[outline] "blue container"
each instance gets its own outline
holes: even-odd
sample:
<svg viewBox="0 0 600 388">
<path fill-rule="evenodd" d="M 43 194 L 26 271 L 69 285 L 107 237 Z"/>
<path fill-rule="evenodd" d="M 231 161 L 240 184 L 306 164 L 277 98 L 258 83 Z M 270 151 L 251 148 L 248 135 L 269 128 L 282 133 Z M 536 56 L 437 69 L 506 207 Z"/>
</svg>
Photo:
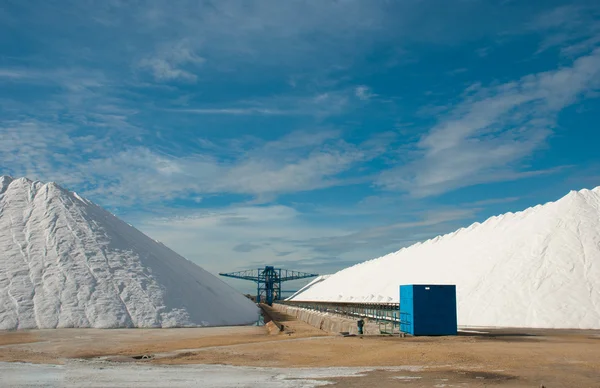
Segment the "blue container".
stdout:
<svg viewBox="0 0 600 388">
<path fill-rule="evenodd" d="M 400 309 L 401 331 L 415 336 L 430 335 L 457 335 L 457 320 L 456 285 L 400 285 Z"/>
</svg>

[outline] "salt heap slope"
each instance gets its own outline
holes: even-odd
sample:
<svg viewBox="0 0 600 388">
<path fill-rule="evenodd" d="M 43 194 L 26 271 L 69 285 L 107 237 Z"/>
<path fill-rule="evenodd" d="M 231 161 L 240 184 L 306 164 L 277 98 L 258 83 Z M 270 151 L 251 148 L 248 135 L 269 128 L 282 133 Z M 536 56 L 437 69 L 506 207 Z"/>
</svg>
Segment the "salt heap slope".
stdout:
<svg viewBox="0 0 600 388">
<path fill-rule="evenodd" d="M 0 178 L 0 329 L 17 329 L 83 327 L 105 328 L 128 327 L 166 327 L 232 325 L 246 324 L 256 321 L 258 315 L 257 306 L 220 280 L 91 202 L 52 183 L 33 182 L 23 178 L 15 180 L 5 176 Z"/>
<path fill-rule="evenodd" d="M 324 281 L 329 277 L 332 275 L 320 275 L 297 291 L 285 300 L 292 300 L 297 296 L 307 291 L 307 290 L 315 285 L 320 283 Z"/>
<path fill-rule="evenodd" d="M 463 326 L 600 329 L 600 187 L 593 190 L 574 191 L 556 202 L 540 205 L 518 213 L 509 213 L 491 218 L 481 224 L 477 223 L 450 234 L 417 244 L 380 258 L 365 262 L 343 270 L 293 298 L 297 301 L 391 302 L 398 302 L 400 284 L 457 284 L 458 324 Z"/>
</svg>

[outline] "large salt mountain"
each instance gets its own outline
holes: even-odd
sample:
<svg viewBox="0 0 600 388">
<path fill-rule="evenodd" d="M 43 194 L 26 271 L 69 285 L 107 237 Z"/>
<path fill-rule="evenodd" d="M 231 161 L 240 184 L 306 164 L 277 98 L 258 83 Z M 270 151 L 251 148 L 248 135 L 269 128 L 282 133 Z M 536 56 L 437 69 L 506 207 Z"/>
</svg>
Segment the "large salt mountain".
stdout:
<svg viewBox="0 0 600 388">
<path fill-rule="evenodd" d="M 534 207 L 521 212 L 492 217 L 482 224 L 476 223 L 453 233 L 405 248 L 392 254 L 347 268 L 295 296 L 293 300 L 314 301 L 374 302 L 399 302 L 399 284 L 457 284 L 458 324 L 465 326 L 600 329 L 600 187 L 593 190 L 573 191 L 558 201 Z"/>
<path fill-rule="evenodd" d="M 166 327 L 232 325 L 247 324 L 257 320 L 258 312 L 254 304 L 220 280 L 91 202 L 52 183 L 47 184 L 2 176 L 0 180 L 0 329 L 83 327 L 107 328 L 126 327 Z"/>
</svg>

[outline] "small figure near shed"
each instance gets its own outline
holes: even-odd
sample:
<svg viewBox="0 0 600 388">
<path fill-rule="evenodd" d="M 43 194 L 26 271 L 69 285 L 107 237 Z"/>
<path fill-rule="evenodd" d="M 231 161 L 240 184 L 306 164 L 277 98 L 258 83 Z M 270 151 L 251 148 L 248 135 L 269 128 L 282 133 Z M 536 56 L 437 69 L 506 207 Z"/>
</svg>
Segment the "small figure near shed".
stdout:
<svg viewBox="0 0 600 388">
<path fill-rule="evenodd" d="M 357 322 L 358 332 L 359 335 L 362 335 L 363 333 L 364 321 L 363 319 L 359 319 Z"/>
</svg>

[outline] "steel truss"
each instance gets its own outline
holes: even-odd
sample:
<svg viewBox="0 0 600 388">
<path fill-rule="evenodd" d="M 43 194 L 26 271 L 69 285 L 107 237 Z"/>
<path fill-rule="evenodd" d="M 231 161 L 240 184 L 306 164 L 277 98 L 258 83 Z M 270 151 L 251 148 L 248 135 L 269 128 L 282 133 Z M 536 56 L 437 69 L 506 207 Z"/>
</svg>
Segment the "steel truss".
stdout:
<svg viewBox="0 0 600 388">
<path fill-rule="evenodd" d="M 263 269 L 251 269 L 242 271 L 227 273 L 219 273 L 220 276 L 253 281 L 257 283 L 257 303 L 263 301 L 272 306 L 273 301 L 281 299 L 281 294 L 284 292 L 281 287 L 281 283 L 288 281 L 302 279 L 319 276 L 314 274 L 291 270 L 276 268 L 272 266 L 267 266 Z"/>
</svg>

